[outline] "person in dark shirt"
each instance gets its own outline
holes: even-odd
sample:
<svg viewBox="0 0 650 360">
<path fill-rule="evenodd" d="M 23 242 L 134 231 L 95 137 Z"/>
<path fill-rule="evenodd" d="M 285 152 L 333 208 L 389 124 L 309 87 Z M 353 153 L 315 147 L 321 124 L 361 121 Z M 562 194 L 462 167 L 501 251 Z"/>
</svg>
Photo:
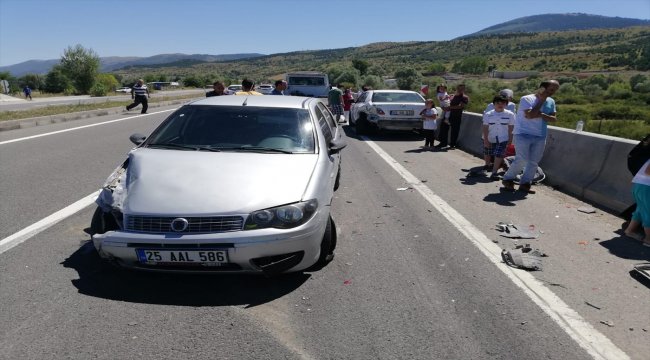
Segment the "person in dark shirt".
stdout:
<svg viewBox="0 0 650 360">
<path fill-rule="evenodd" d="M 134 102 L 126 107 L 126 110 L 129 111 L 140 104 L 142 104 L 141 114 L 146 114 L 148 107 L 148 98 L 150 97 L 149 92 L 147 87 L 144 83 L 144 79 L 139 79 L 136 84 L 131 91 L 132 99 L 134 99 Z"/>
<path fill-rule="evenodd" d="M 222 82 L 218 81 L 217 81 L 213 83 L 213 90 L 206 93 L 206 97 L 219 96 L 226 95 L 225 92 L 225 86 Z"/>
<path fill-rule="evenodd" d="M 283 80 L 277 80 L 274 85 L 275 85 L 275 88 L 272 90 L 271 95 L 284 95 L 284 93 L 283 91 L 287 89 L 287 82 Z"/>
<path fill-rule="evenodd" d="M 457 144 L 463 111 L 469 101 L 469 97 L 464 94 L 465 88 L 465 84 L 459 84 L 456 89 L 456 92 L 453 96 L 450 102 L 450 107 L 449 124 L 442 122 L 440 128 L 439 139 L 440 143 L 434 147 L 438 148 L 446 147 L 448 144 L 450 149 L 455 149 Z M 448 143 L 448 132 L 451 127 L 451 133 Z"/>
</svg>

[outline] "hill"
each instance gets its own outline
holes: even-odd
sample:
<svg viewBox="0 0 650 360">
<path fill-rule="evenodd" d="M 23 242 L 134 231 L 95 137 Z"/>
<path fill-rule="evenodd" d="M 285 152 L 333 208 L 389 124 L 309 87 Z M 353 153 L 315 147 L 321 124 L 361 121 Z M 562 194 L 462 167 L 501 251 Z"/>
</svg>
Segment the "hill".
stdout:
<svg viewBox="0 0 650 360">
<path fill-rule="evenodd" d="M 566 14 L 552 14 L 538 15 L 519 18 L 486 28 L 477 32 L 459 38 L 465 38 L 496 34 L 538 32 L 601 29 L 609 29 L 614 28 L 618 29 L 636 26 L 646 26 L 650 25 L 650 20 L 646 20 L 585 14 L 583 13 L 570 13 Z"/>
<path fill-rule="evenodd" d="M 200 54 L 190 54 L 174 53 L 172 54 L 161 54 L 148 57 L 120 57 L 116 56 L 110 57 L 100 57 L 100 71 L 104 72 L 108 72 L 127 67 L 137 66 L 156 65 L 187 61 L 195 63 L 236 60 L 263 56 L 263 54 L 255 53 L 229 54 L 218 55 Z M 54 65 L 59 63 L 59 59 L 51 59 L 49 60 L 31 60 L 12 65 L 0 67 L 0 72 L 6 71 L 10 72 L 13 76 L 19 77 L 29 73 L 36 74 L 46 74 Z"/>
</svg>

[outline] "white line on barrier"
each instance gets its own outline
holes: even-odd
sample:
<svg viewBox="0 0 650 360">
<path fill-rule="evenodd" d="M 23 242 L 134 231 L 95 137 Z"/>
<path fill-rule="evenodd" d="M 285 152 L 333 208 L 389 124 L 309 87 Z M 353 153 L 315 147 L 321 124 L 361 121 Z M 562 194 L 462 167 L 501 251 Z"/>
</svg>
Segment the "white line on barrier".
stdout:
<svg viewBox="0 0 650 360">
<path fill-rule="evenodd" d="M 118 119 L 92 124 L 62 130 L 41 134 L 20 138 L 4 141 L 0 142 L 0 145 L 3 145 L 15 142 L 23 141 L 41 137 L 62 133 L 97 126 L 123 121 L 140 117 L 162 113 L 176 110 L 177 108 L 172 109 L 164 110 L 161 111 L 144 114 Z"/>
<path fill-rule="evenodd" d="M 524 271 L 518 271 L 501 262 L 501 248 L 494 243 L 468 220 L 425 185 L 376 144 L 363 135 L 361 138 L 387 163 L 405 180 L 415 189 L 461 233 L 466 237 L 500 270 L 536 304 L 573 339 L 595 359 L 629 359 L 629 356 L 598 331 L 532 275 Z"/>
<path fill-rule="evenodd" d="M 94 202 L 100 191 L 99 190 L 91 194 L 64 208 L 33 224 L 1 240 L 0 241 L 0 254 L 16 246 L 39 233 L 81 210 Z"/>
</svg>

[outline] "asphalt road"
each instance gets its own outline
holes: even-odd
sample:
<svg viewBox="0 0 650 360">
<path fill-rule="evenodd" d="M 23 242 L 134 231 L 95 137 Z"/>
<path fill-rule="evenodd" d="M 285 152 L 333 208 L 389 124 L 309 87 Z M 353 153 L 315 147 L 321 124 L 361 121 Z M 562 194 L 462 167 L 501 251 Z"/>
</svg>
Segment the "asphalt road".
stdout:
<svg viewBox="0 0 650 360">
<path fill-rule="evenodd" d="M 650 260 L 650 250 L 617 234 L 623 220 L 599 210 L 593 215 L 576 211 L 583 203 L 551 189 L 539 186 L 537 194 L 526 196 L 500 193 L 498 184 L 465 175 L 482 161 L 458 150 L 438 153 L 419 151 L 422 141 L 410 134 L 394 134 L 357 138 L 352 129 L 347 129 L 349 146 L 344 150 L 341 186 L 332 205 L 339 238 L 335 260 L 320 271 L 271 279 L 251 276 L 220 276 L 166 275 L 117 271 L 102 265 L 83 230 L 89 225 L 94 206 L 87 207 L 0 255 L 0 359 L 133 359 L 137 358 L 304 359 L 558 359 L 621 358 L 646 359 L 650 351 L 650 288 L 629 275 L 632 264 Z M 148 115 L 120 114 L 0 133 L 0 204 L 0 240 L 95 192 L 130 149 L 129 134 L 150 132 L 172 109 L 160 108 Z M 529 273 L 507 268 L 491 256 L 477 238 L 484 236 L 492 246 L 510 248 L 518 242 L 499 236 L 493 225 L 505 219 L 543 231 L 540 238 L 527 241 L 546 252 L 544 271 Z M 539 294 L 549 290 L 585 322 L 580 327 L 571 322 L 572 313 Z M 122 121 L 13 142 L 8 141 L 118 119 Z M 516 282 L 529 276 L 541 284 L 542 289 Z M 583 344 L 592 341 L 603 352 L 599 355 Z M 410 173 L 416 182 L 404 179 Z"/>
<path fill-rule="evenodd" d="M 109 95 L 104 97 L 92 97 L 88 95 L 52 97 L 35 97 L 30 101 L 17 97 L 15 101 L 0 101 L 0 111 L 17 111 L 34 109 L 35 108 L 59 105 L 82 104 L 100 103 L 110 101 L 126 101 L 130 100 L 130 93 L 109 93 Z M 202 94 L 207 90 L 199 89 L 184 89 L 182 90 L 175 90 L 153 91 L 151 95 L 152 98 L 170 96 L 179 96 L 189 94 Z"/>
</svg>

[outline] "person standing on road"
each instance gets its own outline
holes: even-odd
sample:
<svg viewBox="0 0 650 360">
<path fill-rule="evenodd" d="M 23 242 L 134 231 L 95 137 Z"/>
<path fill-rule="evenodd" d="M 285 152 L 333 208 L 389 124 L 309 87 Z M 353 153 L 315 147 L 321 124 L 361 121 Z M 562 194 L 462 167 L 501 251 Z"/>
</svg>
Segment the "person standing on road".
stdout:
<svg viewBox="0 0 650 360">
<path fill-rule="evenodd" d="M 633 195 L 637 206 L 627 227 L 624 232 L 626 236 L 642 242 L 644 246 L 650 247 L 650 159 L 645 162 L 645 163 L 638 172 L 637 172 L 632 181 L 633 185 Z M 643 229 L 644 237 L 639 231 L 642 227 Z"/>
<path fill-rule="evenodd" d="M 225 92 L 225 86 L 222 82 L 218 81 L 217 81 L 213 83 L 213 90 L 206 93 L 206 97 L 220 96 L 225 95 L 224 90 Z"/>
<path fill-rule="evenodd" d="M 148 98 L 150 97 L 149 92 L 147 87 L 144 83 L 144 79 L 139 79 L 133 87 L 131 91 L 131 95 L 134 102 L 126 107 L 126 110 L 129 111 L 140 104 L 142 104 L 141 114 L 146 114 L 148 107 Z"/>
<path fill-rule="evenodd" d="M 506 190 L 514 191 L 514 180 L 517 174 L 523 169 L 523 175 L 521 176 L 519 190 L 528 193 L 535 193 L 531 189 L 531 184 L 539 163 L 543 156 L 546 140 L 548 122 L 557 122 L 555 102 L 551 96 L 559 89 L 559 82 L 555 80 L 548 80 L 541 83 L 537 93 L 521 97 L 513 131 L 516 153 L 515 158 L 503 178 L 502 183 Z"/>
<path fill-rule="evenodd" d="M 258 92 L 254 90 L 255 88 L 255 83 L 251 80 L 247 79 L 243 79 L 241 84 L 242 86 L 242 90 L 235 93 L 235 95 L 253 95 L 258 96 L 256 95 L 262 96 L 263 94 Z"/>
<path fill-rule="evenodd" d="M 343 105 L 346 119 L 350 119 L 350 114 L 351 106 L 354 101 L 354 100 L 351 89 L 350 88 L 346 88 L 343 94 L 343 101 L 344 101 Z"/>
<path fill-rule="evenodd" d="M 27 85 L 24 86 L 23 91 L 25 95 L 26 99 L 32 100 L 32 96 L 31 95 L 32 91 L 30 87 Z"/>
<path fill-rule="evenodd" d="M 485 171 L 492 171 L 490 178 L 492 180 L 499 180 L 497 173 L 502 163 L 508 145 L 512 143 L 513 136 L 512 133 L 515 121 L 515 114 L 507 109 L 508 99 L 503 96 L 499 95 L 493 98 L 493 109 L 483 114 L 483 123 L 482 128 L 484 148 Z M 494 157 L 494 163 L 490 166 L 492 162 L 492 157 Z"/>
<path fill-rule="evenodd" d="M 433 99 L 427 99 L 425 103 L 425 108 L 419 113 L 423 121 L 423 134 L 425 138 L 425 143 L 423 147 L 425 149 L 433 149 L 435 138 L 435 131 L 437 127 L 437 120 L 438 114 L 436 108 L 434 107 L 434 103 Z"/>
<path fill-rule="evenodd" d="M 336 87 L 332 87 L 328 93 L 328 105 L 330 109 L 335 116 L 337 122 L 339 122 L 340 118 L 344 113 L 343 102 L 344 104 L 343 96 L 343 92 L 339 88 L 342 86 L 338 83 Z"/>
<path fill-rule="evenodd" d="M 443 121 L 440 127 L 439 139 L 440 143 L 436 147 L 441 148 L 446 147 L 448 144 L 450 149 L 455 149 L 456 147 L 459 134 L 463 111 L 469 101 L 469 97 L 464 94 L 465 90 L 465 84 L 459 84 L 456 88 L 456 92 L 450 101 L 449 112 L 449 124 L 447 124 Z M 451 127 L 451 133 L 448 143 L 449 130 Z"/>
<path fill-rule="evenodd" d="M 271 95 L 280 95 L 282 96 L 286 94 L 284 94 L 284 90 L 286 90 L 287 86 L 287 82 L 284 80 L 276 80 L 274 84 L 275 88 L 272 90 Z"/>
</svg>

